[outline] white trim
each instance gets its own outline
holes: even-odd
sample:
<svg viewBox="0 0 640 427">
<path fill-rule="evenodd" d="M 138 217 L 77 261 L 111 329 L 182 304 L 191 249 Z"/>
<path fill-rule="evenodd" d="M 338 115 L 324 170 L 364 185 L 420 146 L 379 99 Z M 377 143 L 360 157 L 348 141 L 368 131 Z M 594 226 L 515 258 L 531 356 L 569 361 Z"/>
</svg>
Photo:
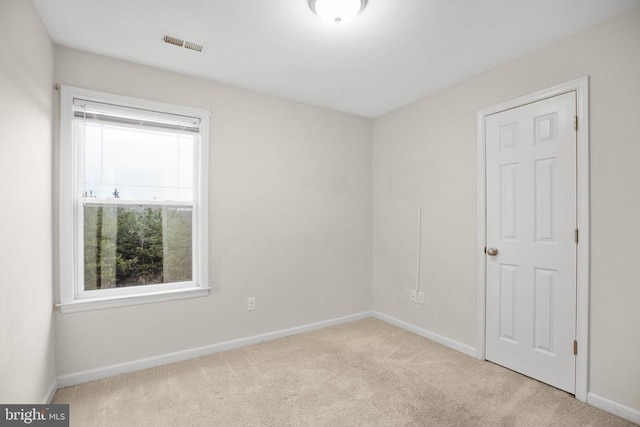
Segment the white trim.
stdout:
<svg viewBox="0 0 640 427">
<path fill-rule="evenodd" d="M 578 141 L 577 166 L 577 198 L 579 241 L 577 248 L 577 263 L 576 339 L 578 343 L 578 353 L 576 359 L 576 398 L 581 401 L 587 402 L 589 386 L 588 380 L 589 362 L 589 303 L 590 277 L 590 148 L 589 131 L 590 127 L 589 114 L 589 81 L 587 76 L 575 81 L 577 114 L 579 122 L 577 135 Z"/>
<path fill-rule="evenodd" d="M 389 315 L 373 310 L 371 315 L 375 318 L 386 322 L 403 329 L 421 336 L 455 350 L 475 358 L 477 352 L 476 348 L 467 345 L 419 327 L 403 321 Z"/>
<path fill-rule="evenodd" d="M 475 356 L 481 360 L 485 360 L 486 306 L 486 255 L 484 252 L 486 245 L 486 153 L 484 137 L 485 131 L 485 121 L 484 116 L 480 110 L 477 114 L 477 172 L 476 185 L 477 189 L 476 232 L 477 255 L 476 256 L 476 284 L 477 288 L 476 295 L 476 312 L 477 316 L 476 323 L 476 345 L 477 351 Z"/>
<path fill-rule="evenodd" d="M 58 235 L 59 267 L 59 282 L 60 302 L 64 303 L 73 301 L 75 297 L 76 270 L 74 261 L 77 257 L 75 251 L 76 233 L 74 225 L 76 221 L 76 212 L 74 200 L 74 194 L 76 194 L 76 179 L 61 171 L 71 171 L 75 162 L 76 154 L 73 149 L 73 144 L 63 142 L 70 140 L 72 133 L 72 110 L 64 107 L 73 99 L 73 94 L 69 92 L 69 88 L 63 85 L 60 89 L 60 110 L 59 175 L 58 187 L 59 199 L 59 230 Z"/>
<path fill-rule="evenodd" d="M 260 343 L 284 337 L 340 324 L 347 323 L 366 318 L 371 317 L 371 311 L 366 311 L 360 313 L 281 330 L 200 347 L 137 360 L 65 375 L 58 377 L 58 387 L 66 387 L 117 375 L 191 359 L 198 357 Z"/>
<path fill-rule="evenodd" d="M 45 395 L 41 401 L 41 405 L 42 404 L 46 405 L 51 403 L 56 392 L 58 388 L 58 379 L 56 378 L 55 377 Z"/>
<path fill-rule="evenodd" d="M 68 303 L 55 304 L 60 309 L 61 313 L 69 313 L 85 311 L 151 303 L 166 301 L 192 298 L 206 296 L 210 293 L 211 288 L 193 287 L 192 288 L 168 290 L 163 290 L 152 293 L 144 293 L 95 298 L 80 298 Z"/>
<path fill-rule="evenodd" d="M 586 402 L 590 405 L 619 417 L 627 420 L 636 424 L 640 424 L 640 410 L 630 407 L 598 395 L 592 392 L 588 392 Z"/>
<path fill-rule="evenodd" d="M 197 186 L 198 192 L 197 198 L 198 202 L 198 209 L 194 210 L 196 217 L 194 220 L 195 223 L 193 241 L 197 243 L 194 248 L 194 253 L 198 255 L 194 263 L 196 263 L 198 276 L 197 277 L 199 286 L 203 288 L 207 288 L 211 286 L 209 279 L 209 218 L 209 168 L 210 160 L 209 156 L 210 150 L 210 122 L 211 112 L 203 110 L 197 110 L 202 113 L 200 127 L 200 141 L 198 145 L 199 150 L 200 150 L 196 167 L 195 175 L 198 180 Z M 195 239 L 195 232 L 199 233 L 199 238 Z"/>
<path fill-rule="evenodd" d="M 124 199 L 105 199 L 89 197 L 81 198 L 83 205 L 96 206 L 106 205 L 113 206 L 148 206 L 171 207 L 194 207 L 194 202 L 190 201 L 177 201 L 169 200 L 165 201 L 161 200 L 146 200 Z"/>
<path fill-rule="evenodd" d="M 580 231 L 577 258 L 576 332 L 579 349 L 576 359 L 576 399 L 586 402 L 588 389 L 589 333 L 589 252 L 590 245 L 589 214 L 589 145 L 589 116 L 588 103 L 589 95 L 588 88 L 589 80 L 586 76 L 568 82 L 480 110 L 477 114 L 477 253 L 476 260 L 477 310 L 476 357 L 485 360 L 485 330 L 486 308 L 485 294 L 486 288 L 486 256 L 483 251 L 486 244 L 486 208 L 485 131 L 484 124 L 486 116 L 569 92 L 575 91 L 577 95 L 576 104 L 579 127 L 577 134 L 578 142 L 577 165 L 577 193 L 578 227 Z"/>
</svg>

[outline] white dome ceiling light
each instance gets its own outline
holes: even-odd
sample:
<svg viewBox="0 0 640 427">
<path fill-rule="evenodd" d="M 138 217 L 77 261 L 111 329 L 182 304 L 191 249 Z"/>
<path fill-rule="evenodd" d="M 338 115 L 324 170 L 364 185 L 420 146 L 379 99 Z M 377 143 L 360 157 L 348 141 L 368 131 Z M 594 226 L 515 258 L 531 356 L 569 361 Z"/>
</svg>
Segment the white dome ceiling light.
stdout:
<svg viewBox="0 0 640 427">
<path fill-rule="evenodd" d="M 351 20 L 366 6 L 367 0 L 309 0 L 309 5 L 312 11 L 325 21 L 331 24 L 342 24 Z"/>
</svg>

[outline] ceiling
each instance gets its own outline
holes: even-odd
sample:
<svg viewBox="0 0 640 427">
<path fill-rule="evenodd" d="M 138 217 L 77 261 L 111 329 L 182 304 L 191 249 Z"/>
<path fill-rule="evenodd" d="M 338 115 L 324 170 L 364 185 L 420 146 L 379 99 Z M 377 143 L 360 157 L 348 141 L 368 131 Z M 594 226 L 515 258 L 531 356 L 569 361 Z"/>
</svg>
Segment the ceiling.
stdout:
<svg viewBox="0 0 640 427">
<path fill-rule="evenodd" d="M 375 117 L 577 32 L 605 19 L 640 5 L 639 0 L 369 0 L 365 9 L 352 21 L 343 25 L 329 25 L 313 14 L 304 0 L 32 0 L 53 40 L 57 44 L 191 75 L 286 98 L 368 117 Z M 205 45 L 204 54 L 162 43 L 164 33 Z"/>
</svg>

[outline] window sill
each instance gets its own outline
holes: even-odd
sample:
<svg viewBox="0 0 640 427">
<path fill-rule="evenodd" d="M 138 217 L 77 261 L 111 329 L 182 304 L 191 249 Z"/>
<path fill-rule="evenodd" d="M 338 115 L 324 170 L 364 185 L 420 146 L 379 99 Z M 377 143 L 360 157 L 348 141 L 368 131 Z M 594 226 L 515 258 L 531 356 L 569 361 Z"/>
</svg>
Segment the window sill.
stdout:
<svg viewBox="0 0 640 427">
<path fill-rule="evenodd" d="M 159 302 L 207 296 L 212 288 L 191 287 L 193 288 L 188 288 L 172 290 L 167 290 L 150 293 L 133 294 L 99 298 L 81 299 L 77 299 L 72 302 L 56 304 L 62 313 L 69 313 L 119 307 Z"/>
</svg>

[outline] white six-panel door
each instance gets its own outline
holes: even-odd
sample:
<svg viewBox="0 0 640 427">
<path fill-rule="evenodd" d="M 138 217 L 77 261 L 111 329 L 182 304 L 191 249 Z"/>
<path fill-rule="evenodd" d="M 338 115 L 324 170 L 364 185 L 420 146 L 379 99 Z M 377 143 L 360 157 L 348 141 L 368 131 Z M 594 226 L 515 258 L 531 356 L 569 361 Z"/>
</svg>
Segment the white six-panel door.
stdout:
<svg viewBox="0 0 640 427">
<path fill-rule="evenodd" d="M 527 375 L 571 393 L 575 393 L 575 358 L 573 349 L 576 319 L 576 134 L 574 126 L 576 111 L 576 92 L 561 95 L 488 116 L 485 121 L 486 137 L 487 256 L 486 267 L 486 359 Z"/>
</svg>

